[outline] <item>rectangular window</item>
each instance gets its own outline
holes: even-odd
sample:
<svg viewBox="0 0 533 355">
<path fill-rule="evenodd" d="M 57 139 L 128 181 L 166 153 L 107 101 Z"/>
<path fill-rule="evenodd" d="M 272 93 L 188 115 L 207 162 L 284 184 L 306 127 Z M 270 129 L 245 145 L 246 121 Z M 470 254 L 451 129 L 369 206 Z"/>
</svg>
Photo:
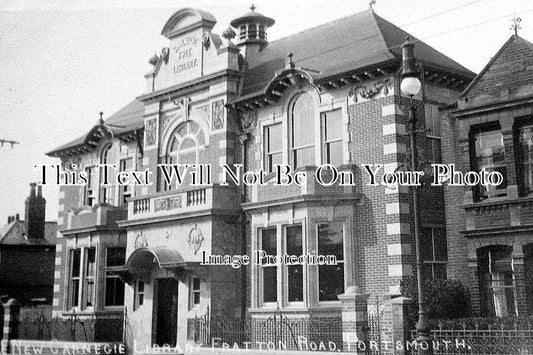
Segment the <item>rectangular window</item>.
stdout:
<svg viewBox="0 0 533 355">
<path fill-rule="evenodd" d="M 319 265 L 319 301 L 338 301 L 337 295 L 344 293 L 344 253 L 343 222 L 339 221 L 335 222 L 321 223 L 317 225 L 318 239 L 318 255 L 329 256 L 334 256 L 337 260 L 337 265 Z"/>
<path fill-rule="evenodd" d="M 446 279 L 447 277 L 446 269 L 447 261 L 447 246 L 445 228 L 422 228 L 421 231 L 420 245 L 421 249 L 421 255 L 424 266 L 423 271 L 425 279 Z"/>
<path fill-rule="evenodd" d="M 145 284 L 144 282 L 139 280 L 135 284 L 134 306 L 134 310 L 136 310 L 144 304 L 145 290 Z"/>
<path fill-rule="evenodd" d="M 80 303 L 79 301 L 80 293 L 81 269 L 81 249 L 71 249 L 70 252 L 70 274 L 69 297 L 69 308 L 79 307 Z"/>
<path fill-rule="evenodd" d="M 427 151 L 428 155 L 426 158 L 430 160 L 431 163 L 435 163 L 439 164 L 442 163 L 441 142 L 441 127 L 440 118 L 441 116 L 438 110 L 438 106 L 427 104 L 425 107 L 425 126 L 427 130 L 426 135 L 427 141 Z"/>
<path fill-rule="evenodd" d="M 119 186 L 119 192 L 120 190 L 119 199 L 119 204 L 123 205 L 127 203 L 127 199 L 131 197 L 132 197 L 132 186 L 128 184 L 128 185 L 123 186 Z M 131 158 L 126 158 L 128 159 L 124 159 L 120 160 L 120 164 L 119 168 L 121 172 L 125 171 L 126 172 L 131 172 L 133 167 L 133 159 Z"/>
<path fill-rule="evenodd" d="M 480 172 L 483 168 L 488 172 L 497 171 L 502 174 L 504 179 L 502 184 L 495 186 L 484 186 L 477 184 L 474 188 L 477 201 L 481 200 L 498 197 L 506 196 L 507 180 L 507 174 L 505 162 L 505 149 L 503 139 L 503 134 L 498 130 L 485 131 L 474 133 L 471 145 L 473 148 L 473 156 L 474 170 Z"/>
<path fill-rule="evenodd" d="M 190 302 L 191 308 L 195 306 L 200 304 L 200 287 L 201 283 L 199 278 L 192 278 L 190 286 L 191 291 L 190 292 Z"/>
<path fill-rule="evenodd" d="M 261 267 L 262 273 L 263 301 L 263 303 L 273 302 L 277 302 L 277 286 L 278 282 L 277 277 L 277 265 L 264 265 Z M 277 228 L 270 228 L 261 230 L 261 249 L 268 255 L 277 255 Z"/>
<path fill-rule="evenodd" d="M 126 248 L 122 247 L 108 247 L 106 255 L 106 270 L 105 293 L 105 306 L 124 306 L 124 291 L 125 287 L 124 283 L 112 270 L 117 267 L 125 264 L 125 260 Z"/>
<path fill-rule="evenodd" d="M 85 170 L 87 177 L 87 183 L 84 188 L 84 205 L 89 206 L 93 206 L 95 198 L 95 190 L 94 190 L 96 183 L 93 175 L 94 171 L 93 167 L 86 167 Z"/>
<path fill-rule="evenodd" d="M 288 285 L 288 302 L 303 302 L 303 291 L 304 287 L 303 280 L 303 265 L 287 265 Z M 286 251 L 287 255 L 292 255 L 301 256 L 303 251 L 302 236 L 302 225 L 292 226 L 286 228 Z"/>
<path fill-rule="evenodd" d="M 519 183 L 522 197 L 533 193 L 533 125 L 519 127 L 518 134 L 518 155 L 517 153 Z"/>
<path fill-rule="evenodd" d="M 265 161 L 264 165 L 267 173 L 273 172 L 276 165 L 282 164 L 282 127 L 281 123 L 270 125 L 271 126 L 266 126 L 264 130 L 265 146 L 264 148 L 265 152 Z"/>
<path fill-rule="evenodd" d="M 94 307 L 95 303 L 95 299 L 96 291 L 95 287 L 96 269 L 96 248 L 90 248 L 86 250 L 86 261 L 85 268 L 86 272 L 85 277 L 85 288 L 86 300 L 85 307 Z"/>
<path fill-rule="evenodd" d="M 343 153 L 342 130 L 343 126 L 342 119 L 342 110 L 338 109 L 333 111 L 322 113 L 323 141 L 323 163 L 331 164 L 338 167 L 343 164 Z"/>
</svg>

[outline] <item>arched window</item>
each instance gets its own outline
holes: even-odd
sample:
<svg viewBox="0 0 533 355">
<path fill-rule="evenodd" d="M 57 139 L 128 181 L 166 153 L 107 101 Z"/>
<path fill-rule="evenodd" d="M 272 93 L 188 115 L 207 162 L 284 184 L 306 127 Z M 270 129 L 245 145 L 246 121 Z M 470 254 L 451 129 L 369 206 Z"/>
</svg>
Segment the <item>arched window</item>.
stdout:
<svg viewBox="0 0 533 355">
<path fill-rule="evenodd" d="M 292 166 L 295 168 L 311 165 L 315 165 L 315 105 L 312 96 L 308 93 L 302 93 L 289 105 L 290 137 L 290 158 Z"/>
<path fill-rule="evenodd" d="M 109 169 L 100 168 L 100 184 L 101 188 L 100 193 L 100 203 L 113 204 L 114 202 L 114 186 L 108 185 L 103 185 L 105 176 L 104 175 L 107 169 L 107 182 L 110 184 L 114 181 L 113 169 L 109 168 Z M 101 159 L 101 164 L 112 164 L 114 163 L 112 155 L 112 145 L 110 144 L 105 146 L 102 152 Z"/>
<path fill-rule="evenodd" d="M 169 145 L 168 143 L 166 155 L 164 160 L 166 164 L 197 164 L 198 160 L 199 148 L 205 145 L 205 136 L 199 125 L 193 121 L 189 121 L 179 125 L 171 135 Z M 165 190 L 172 189 L 163 182 L 159 185 Z"/>
</svg>

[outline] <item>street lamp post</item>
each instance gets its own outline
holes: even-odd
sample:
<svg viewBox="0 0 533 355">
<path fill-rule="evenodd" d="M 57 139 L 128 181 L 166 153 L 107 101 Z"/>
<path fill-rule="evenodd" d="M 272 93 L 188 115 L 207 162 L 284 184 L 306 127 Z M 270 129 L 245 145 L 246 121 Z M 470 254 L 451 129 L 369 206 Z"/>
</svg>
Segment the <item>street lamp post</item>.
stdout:
<svg viewBox="0 0 533 355">
<path fill-rule="evenodd" d="M 410 125 L 409 138 L 410 136 L 411 171 L 418 171 L 418 156 L 416 140 L 417 132 L 416 123 L 417 125 L 416 108 L 412 98 L 420 92 L 422 84 L 420 80 L 414 55 L 414 44 L 408 40 L 402 46 L 402 62 L 401 81 L 400 88 L 402 92 L 410 98 L 408 113 L 408 117 Z M 431 341 L 425 292 L 423 284 L 423 261 L 421 255 L 419 225 L 418 194 L 418 188 L 412 185 L 413 210 L 415 243 L 417 276 L 418 296 L 418 321 L 416 325 L 417 336 L 416 340 L 421 350 L 420 354 L 432 354 L 431 349 L 432 345 Z"/>
</svg>

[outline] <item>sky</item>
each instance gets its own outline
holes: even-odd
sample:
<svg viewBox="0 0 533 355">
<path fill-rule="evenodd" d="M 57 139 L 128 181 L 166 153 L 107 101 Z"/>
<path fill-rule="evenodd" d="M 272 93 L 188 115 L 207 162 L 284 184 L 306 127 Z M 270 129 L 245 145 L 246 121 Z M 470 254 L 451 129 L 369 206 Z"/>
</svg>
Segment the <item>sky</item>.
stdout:
<svg viewBox="0 0 533 355">
<path fill-rule="evenodd" d="M 252 0 L 217 1 L 213 0 L 98 1 L 74 0 L 0 0 L 0 138 L 18 141 L 18 145 L 0 147 L 0 226 L 5 225 L 8 216 L 20 213 L 24 217 L 24 202 L 29 193 L 29 183 L 39 179 L 39 170 L 32 168 L 37 164 L 58 164 L 60 159 L 48 158 L 45 153 L 87 132 L 98 120 L 100 111 L 104 112 L 105 119 L 143 92 L 145 86 L 144 75 L 150 67 L 148 59 L 166 46 L 168 40 L 160 35 L 161 29 L 172 14 L 184 7 L 192 7 L 210 12 L 218 20 L 213 31 L 220 34 L 227 28 L 231 20 L 249 11 Z M 377 14 L 422 40 L 477 74 L 512 34 L 510 27 L 513 16 L 521 17 L 519 36 L 533 42 L 533 2 L 525 0 L 377 0 L 374 8 Z M 368 9 L 368 0 L 255 0 L 256 11 L 275 19 L 276 23 L 267 33 L 270 41 Z M 58 186 L 43 186 L 43 194 L 47 201 L 47 221 L 57 220 Z"/>
</svg>

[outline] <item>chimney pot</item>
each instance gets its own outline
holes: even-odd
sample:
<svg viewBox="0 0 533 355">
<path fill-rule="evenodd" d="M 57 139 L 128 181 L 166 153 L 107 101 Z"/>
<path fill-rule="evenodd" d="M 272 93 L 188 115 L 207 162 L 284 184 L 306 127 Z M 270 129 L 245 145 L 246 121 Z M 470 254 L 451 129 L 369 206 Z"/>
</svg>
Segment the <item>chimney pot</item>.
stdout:
<svg viewBox="0 0 533 355">
<path fill-rule="evenodd" d="M 37 195 L 38 197 L 42 197 L 42 187 L 40 184 L 37 188 Z"/>
<path fill-rule="evenodd" d="M 20 221 L 20 214 L 17 213 L 15 216 L 15 220 L 18 221 Z"/>
</svg>

